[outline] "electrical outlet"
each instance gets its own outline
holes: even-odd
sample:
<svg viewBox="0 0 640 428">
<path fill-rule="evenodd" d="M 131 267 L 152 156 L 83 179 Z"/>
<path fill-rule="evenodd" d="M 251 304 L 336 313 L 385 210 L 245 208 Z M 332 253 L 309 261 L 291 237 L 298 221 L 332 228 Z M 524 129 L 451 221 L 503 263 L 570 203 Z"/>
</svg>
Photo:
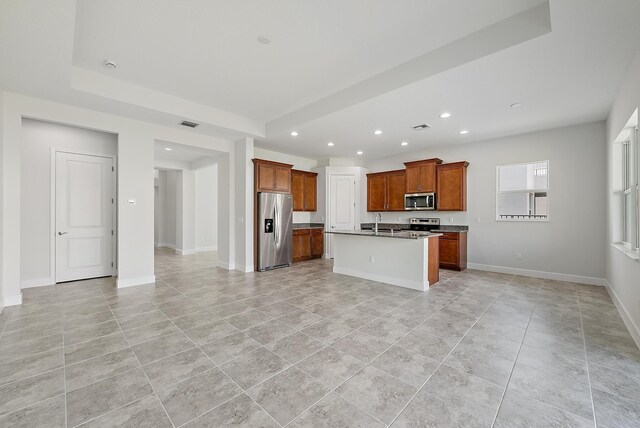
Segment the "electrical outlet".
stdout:
<svg viewBox="0 0 640 428">
<path fill-rule="evenodd" d="M 449 220 L 451 224 L 452 223 L 454 222 L 454 218 L 452 217 L 451 216 Z"/>
<path fill-rule="evenodd" d="M 516 259 L 518 260 L 522 260 L 522 253 L 516 253 Z"/>
<path fill-rule="evenodd" d="M 480 217 L 477 217 L 476 219 L 476 223 L 480 223 L 481 221 Z"/>
<path fill-rule="evenodd" d="M 369 262 L 372 263 L 374 263 L 374 257 L 372 254 L 369 258 Z"/>
</svg>

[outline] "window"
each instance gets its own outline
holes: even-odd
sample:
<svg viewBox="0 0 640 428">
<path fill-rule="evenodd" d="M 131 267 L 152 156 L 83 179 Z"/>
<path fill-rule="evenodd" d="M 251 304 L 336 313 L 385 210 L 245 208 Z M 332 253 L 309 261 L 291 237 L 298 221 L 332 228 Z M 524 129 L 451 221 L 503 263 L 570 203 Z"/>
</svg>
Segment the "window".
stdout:
<svg viewBox="0 0 640 428">
<path fill-rule="evenodd" d="M 637 128 L 634 127 L 629 130 L 627 138 L 622 143 L 622 177 L 623 205 L 622 209 L 623 217 L 623 242 L 629 249 L 634 250 L 638 249 L 639 244 L 638 211 L 638 174 L 636 166 L 637 140 Z"/>
<path fill-rule="evenodd" d="M 497 220 L 504 221 L 547 221 L 549 213 L 548 194 L 548 177 L 549 161 L 538 161 L 525 163 L 500 166 L 497 167 Z"/>
<path fill-rule="evenodd" d="M 638 114 L 636 110 L 616 139 L 613 144 L 612 166 L 613 198 L 612 218 L 613 230 L 613 245 L 631 258 L 638 259 L 640 254 L 639 250 L 640 242 L 640 210 L 639 206 L 640 192 L 639 182 L 640 174 L 640 154 L 638 138 Z"/>
</svg>

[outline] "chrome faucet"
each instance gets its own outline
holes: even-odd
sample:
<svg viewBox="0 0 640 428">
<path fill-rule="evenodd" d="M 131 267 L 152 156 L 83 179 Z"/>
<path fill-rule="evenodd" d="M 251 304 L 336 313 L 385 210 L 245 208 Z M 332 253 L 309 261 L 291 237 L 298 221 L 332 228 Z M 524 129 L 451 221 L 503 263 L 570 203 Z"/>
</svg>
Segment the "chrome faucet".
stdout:
<svg viewBox="0 0 640 428">
<path fill-rule="evenodd" d="M 376 213 L 375 220 L 375 232 L 377 235 L 378 231 L 378 222 L 381 222 L 382 220 L 382 218 L 381 213 Z"/>
</svg>

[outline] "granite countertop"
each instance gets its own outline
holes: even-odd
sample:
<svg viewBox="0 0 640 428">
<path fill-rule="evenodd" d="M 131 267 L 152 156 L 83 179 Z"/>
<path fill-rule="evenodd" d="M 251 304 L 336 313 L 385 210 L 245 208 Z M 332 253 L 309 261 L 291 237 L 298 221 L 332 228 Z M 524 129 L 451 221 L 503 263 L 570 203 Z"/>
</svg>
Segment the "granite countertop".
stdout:
<svg viewBox="0 0 640 428">
<path fill-rule="evenodd" d="M 448 232 L 468 232 L 469 226 L 465 225 L 441 225 L 436 229 L 431 231 L 437 233 Z M 378 230 L 410 230 L 410 225 L 405 223 L 378 223 Z M 374 223 L 361 223 L 361 230 L 374 230 Z"/>
<path fill-rule="evenodd" d="M 324 229 L 324 224 L 322 223 L 293 223 L 293 229 L 303 229 L 320 228 Z"/>
<path fill-rule="evenodd" d="M 386 232 L 380 231 L 377 233 L 367 230 L 346 230 L 344 231 L 331 231 L 325 232 L 330 234 L 347 235 L 362 236 L 386 238 L 407 239 L 416 240 L 429 238 L 443 235 L 437 233 L 423 232 L 404 231 L 394 232 Z"/>
</svg>

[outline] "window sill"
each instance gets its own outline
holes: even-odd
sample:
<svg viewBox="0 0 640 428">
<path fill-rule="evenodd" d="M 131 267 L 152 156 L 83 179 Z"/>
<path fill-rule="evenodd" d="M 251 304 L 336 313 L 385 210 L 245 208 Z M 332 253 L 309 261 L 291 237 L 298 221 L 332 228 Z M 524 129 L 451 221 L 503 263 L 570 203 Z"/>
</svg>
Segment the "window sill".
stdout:
<svg viewBox="0 0 640 428">
<path fill-rule="evenodd" d="M 621 243 L 613 243 L 612 246 L 630 258 L 637 261 L 640 260 L 640 255 L 638 250 L 633 250 Z"/>
</svg>

